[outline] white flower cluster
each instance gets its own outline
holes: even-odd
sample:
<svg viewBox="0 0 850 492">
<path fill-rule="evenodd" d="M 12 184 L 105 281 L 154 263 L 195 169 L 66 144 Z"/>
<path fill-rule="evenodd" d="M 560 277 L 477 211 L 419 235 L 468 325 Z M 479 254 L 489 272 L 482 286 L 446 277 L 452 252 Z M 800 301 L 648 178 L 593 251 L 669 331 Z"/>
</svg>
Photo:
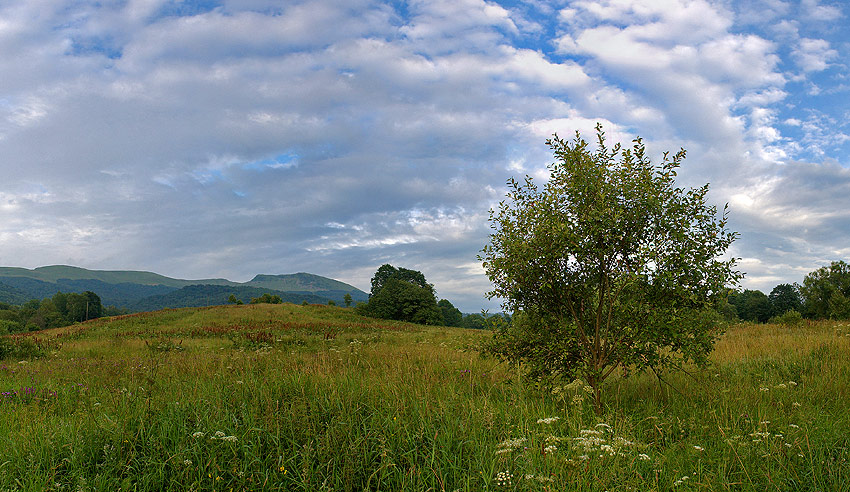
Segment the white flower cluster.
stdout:
<svg viewBox="0 0 850 492">
<path fill-rule="evenodd" d="M 508 486 L 512 485 L 513 475 L 508 471 L 504 471 L 496 473 L 495 481 L 498 486 Z"/>
<path fill-rule="evenodd" d="M 600 457 L 607 456 L 625 456 L 624 450 L 634 447 L 635 443 L 620 436 L 609 436 L 613 429 L 607 424 L 601 423 L 596 425 L 593 429 L 581 429 L 579 437 L 572 438 L 572 441 L 587 454 L 596 454 Z"/>
<path fill-rule="evenodd" d="M 501 454 L 508 453 L 522 446 L 527 442 L 527 438 L 518 438 L 516 439 L 509 439 L 504 441 L 497 444 L 497 449 L 496 454 Z"/>
<path fill-rule="evenodd" d="M 560 418 L 556 416 L 554 417 L 542 418 L 537 420 L 538 425 L 539 424 L 550 424 L 560 420 Z"/>
</svg>

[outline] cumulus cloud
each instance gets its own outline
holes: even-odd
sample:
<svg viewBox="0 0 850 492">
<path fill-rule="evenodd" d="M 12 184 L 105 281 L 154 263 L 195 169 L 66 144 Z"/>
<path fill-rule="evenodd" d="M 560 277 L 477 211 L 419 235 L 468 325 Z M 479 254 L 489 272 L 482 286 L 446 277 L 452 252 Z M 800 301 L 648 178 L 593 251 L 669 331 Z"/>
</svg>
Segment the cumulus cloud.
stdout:
<svg viewBox="0 0 850 492">
<path fill-rule="evenodd" d="M 791 53 L 802 70 L 808 72 L 823 71 L 829 66 L 828 62 L 838 57 L 838 51 L 831 49 L 828 41 L 821 39 L 817 39 L 801 38 L 798 45 Z"/>
<path fill-rule="evenodd" d="M 686 185 L 712 181 L 714 198 L 740 208 L 751 233 L 741 238 L 749 259 L 773 258 L 760 245 L 780 234 L 777 224 L 793 224 L 792 209 L 774 205 L 781 184 L 814 182 L 825 161 L 847 150 L 846 117 L 808 97 L 798 87 L 838 87 L 823 76 L 841 59 L 841 43 L 807 29 L 814 18 L 835 23 L 843 13 L 833 5 L 805 1 L 798 10 L 781 0 L 762 0 L 767 24 L 720 1 L 580 0 L 558 8 L 547 2 L 512 4 L 481 0 L 393 3 L 374 0 L 271 2 L 260 0 L 233 0 L 215 3 L 142 0 L 108 4 L 35 0 L 0 5 L 0 137 L 0 264 L 32 267 L 56 262 L 96 268 L 139 268 L 187 278 L 218 276 L 244 281 L 257 273 L 315 272 L 365 287 L 378 265 L 388 262 L 422 270 L 442 294 L 468 312 L 497 305 L 481 298 L 489 286 L 474 258 L 488 238 L 487 210 L 502 197 L 508 176 L 527 173 L 543 180 L 551 157 L 542 142 L 553 133 L 592 135 L 595 124 L 602 121 L 610 139 L 626 143 L 641 134 L 655 154 L 685 146 L 691 153 L 681 176 Z M 836 224 L 785 233 L 788 256 L 808 244 L 807 234 L 836 234 Z M 820 217 L 840 187 L 811 197 L 809 217 Z M 839 163 L 828 171 L 841 180 Z M 784 72 L 793 61 L 801 73 Z"/>
</svg>

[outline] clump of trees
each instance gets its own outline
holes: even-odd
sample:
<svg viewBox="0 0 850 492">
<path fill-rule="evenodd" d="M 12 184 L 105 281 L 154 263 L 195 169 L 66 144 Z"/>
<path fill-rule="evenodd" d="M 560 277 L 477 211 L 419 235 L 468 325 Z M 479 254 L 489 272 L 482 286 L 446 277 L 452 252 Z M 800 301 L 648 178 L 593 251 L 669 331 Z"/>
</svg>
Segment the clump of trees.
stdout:
<svg viewBox="0 0 850 492">
<path fill-rule="evenodd" d="M 642 141 L 638 138 L 631 149 L 608 148 L 601 126 L 597 126 L 597 147 L 593 151 L 578 133 L 571 142 L 555 137 L 547 141 L 557 161 L 549 166 L 550 178 L 541 189 L 530 176 L 521 183 L 511 178 L 506 199 L 489 215 L 493 232 L 480 257 L 494 288 L 488 296 L 502 299 L 505 311 L 513 313 L 513 320 L 496 326 L 490 351 L 503 359 L 524 365 L 530 378 L 546 380 L 582 378 L 592 387 L 597 411 L 602 409 L 601 391 L 604 381 L 619 367 L 641 369 L 677 366 L 687 361 L 704 364 L 719 332 L 717 310 L 729 287 L 735 285 L 742 275 L 734 269 L 735 259 L 719 260 L 738 234 L 726 230 L 727 214 L 706 203 L 708 186 L 682 190 L 674 181 L 686 151 L 671 156 L 665 152 L 661 164 L 653 165 L 647 157 Z"/>
<path fill-rule="evenodd" d="M 264 303 L 269 304 L 282 304 L 282 298 L 278 295 L 273 295 L 269 293 L 265 293 L 258 297 L 252 297 L 249 304 L 260 304 Z"/>
<path fill-rule="evenodd" d="M 0 302 L 0 334 L 27 331 L 34 331 L 68 325 L 101 317 L 106 311 L 102 305 L 100 297 L 92 291 L 86 291 L 82 293 L 56 293 L 53 297 L 41 300 L 35 299 L 29 301 L 20 306 L 15 306 Z"/>
<path fill-rule="evenodd" d="M 758 290 L 732 291 L 728 297 L 728 303 L 733 308 L 726 312 L 728 319 L 762 323 L 767 322 L 797 323 L 802 319 L 822 319 L 845 320 L 850 319 L 850 265 L 842 261 L 833 261 L 830 265 L 819 268 L 806 276 L 801 284 L 790 284 L 786 283 L 778 285 L 767 295 Z"/>
<path fill-rule="evenodd" d="M 368 302 L 358 304 L 355 309 L 361 315 L 378 318 L 397 320 L 429 325 L 456 326 L 463 326 L 465 317 L 448 299 L 437 300 L 436 292 L 433 285 L 428 282 L 422 272 L 384 263 L 376 272 L 371 281 L 371 290 Z"/>
<path fill-rule="evenodd" d="M 383 264 L 376 272 L 371 281 L 371 290 L 369 300 L 365 303 L 360 303 L 356 308 L 358 313 L 370 317 L 403 321 L 429 325 L 439 325 L 443 323 L 443 312 L 438 305 L 433 285 L 429 284 L 421 272 L 404 268 L 397 268 L 389 264 Z"/>
</svg>

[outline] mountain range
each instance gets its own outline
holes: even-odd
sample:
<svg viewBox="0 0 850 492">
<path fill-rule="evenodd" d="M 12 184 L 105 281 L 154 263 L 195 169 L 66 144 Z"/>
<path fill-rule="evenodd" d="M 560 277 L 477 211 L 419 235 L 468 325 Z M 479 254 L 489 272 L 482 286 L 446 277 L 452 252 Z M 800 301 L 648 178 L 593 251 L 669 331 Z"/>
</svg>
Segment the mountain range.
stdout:
<svg viewBox="0 0 850 492">
<path fill-rule="evenodd" d="M 168 308 L 204 306 L 226 304 L 231 294 L 246 303 L 264 293 L 280 296 L 284 302 L 326 304 L 330 300 L 342 305 L 345 294 L 350 294 L 354 302 L 367 301 L 368 294 L 348 284 L 332 279 L 308 273 L 301 273 L 278 275 L 256 275 L 252 280 L 242 283 L 219 278 L 194 280 L 176 279 L 150 272 L 90 270 L 73 266 L 57 265 L 30 269 L 14 267 L 0 267 L 0 303 L 21 304 L 31 299 L 40 299 L 51 297 L 58 292 L 77 292 L 92 291 L 99 295 L 104 306 L 113 306 L 134 311 L 147 311 Z"/>
</svg>

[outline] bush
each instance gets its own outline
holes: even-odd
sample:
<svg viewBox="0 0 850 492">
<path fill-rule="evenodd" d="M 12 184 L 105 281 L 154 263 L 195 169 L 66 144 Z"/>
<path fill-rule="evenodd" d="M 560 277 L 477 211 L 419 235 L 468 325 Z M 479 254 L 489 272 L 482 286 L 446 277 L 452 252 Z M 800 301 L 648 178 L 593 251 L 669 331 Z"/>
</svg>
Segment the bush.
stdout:
<svg viewBox="0 0 850 492">
<path fill-rule="evenodd" d="M 31 337 L 22 337 L 18 338 L 8 337 L 2 337 L 0 340 L 0 360 L 9 358 L 20 359 L 30 359 L 45 356 L 48 352 L 48 343 Z"/>
<path fill-rule="evenodd" d="M 23 330 L 23 326 L 20 322 L 16 321 L 8 320 L 4 319 L 0 319 L 0 334 L 5 334 L 18 332 Z"/>
<path fill-rule="evenodd" d="M 775 316 L 770 318 L 769 322 L 775 324 L 779 324 L 795 326 L 801 323 L 803 319 L 801 313 L 795 310 L 789 310 L 781 315 Z"/>
</svg>

